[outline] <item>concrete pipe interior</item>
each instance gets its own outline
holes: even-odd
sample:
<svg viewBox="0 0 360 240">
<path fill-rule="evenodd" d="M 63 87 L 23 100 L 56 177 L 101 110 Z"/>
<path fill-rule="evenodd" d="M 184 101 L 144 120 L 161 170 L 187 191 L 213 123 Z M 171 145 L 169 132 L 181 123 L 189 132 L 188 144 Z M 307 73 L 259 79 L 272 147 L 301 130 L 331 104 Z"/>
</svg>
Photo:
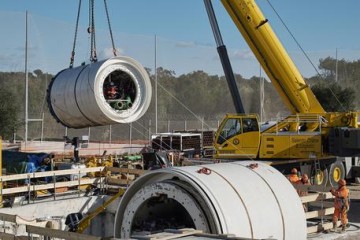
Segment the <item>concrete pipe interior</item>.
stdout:
<svg viewBox="0 0 360 240">
<path fill-rule="evenodd" d="M 134 218 L 134 223 L 132 226 L 131 230 L 133 234 L 139 233 L 144 231 L 151 232 L 156 232 L 165 229 L 193 228 L 196 227 L 190 215 L 182 205 L 177 201 L 172 198 L 169 198 L 167 194 L 160 194 L 148 199 L 139 207 Z"/>
<path fill-rule="evenodd" d="M 112 108 L 116 111 L 126 110 L 132 107 L 132 104 L 135 100 L 137 91 L 136 86 L 131 76 L 125 72 L 119 70 L 110 73 L 105 79 L 103 85 L 103 95 L 106 101 L 109 105 Z"/>
<path fill-rule="evenodd" d="M 137 235 L 160 232 L 166 229 L 195 228 L 207 233 L 222 234 L 232 234 L 238 237 L 257 239 L 306 239 L 306 220 L 301 201 L 296 191 L 286 178 L 275 169 L 267 165 L 258 162 L 258 168 L 252 169 L 248 167 L 252 162 L 236 162 L 155 170 L 141 177 L 128 188 L 119 205 L 115 219 L 114 236 L 118 238 L 130 238 Z M 202 171 L 205 167 L 206 171 Z"/>
<path fill-rule="evenodd" d="M 47 99 L 50 111 L 57 121 L 70 128 L 82 128 L 96 126 L 108 125 L 118 123 L 129 123 L 137 120 L 144 115 L 150 105 L 152 90 L 149 76 L 143 66 L 132 58 L 121 56 L 73 68 L 66 69 L 58 73 L 52 80 L 49 86 Z"/>
</svg>

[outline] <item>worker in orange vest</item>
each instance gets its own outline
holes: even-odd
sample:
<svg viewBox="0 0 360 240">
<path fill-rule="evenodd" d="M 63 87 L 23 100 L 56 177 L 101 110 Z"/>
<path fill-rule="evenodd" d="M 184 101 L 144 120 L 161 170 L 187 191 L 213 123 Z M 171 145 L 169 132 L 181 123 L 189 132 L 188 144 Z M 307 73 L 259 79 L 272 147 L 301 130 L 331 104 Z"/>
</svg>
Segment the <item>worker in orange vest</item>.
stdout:
<svg viewBox="0 0 360 240">
<path fill-rule="evenodd" d="M 342 231 L 345 231 L 347 223 L 348 223 L 347 212 L 349 209 L 349 191 L 346 186 L 346 182 L 344 179 L 340 179 L 338 183 L 338 189 L 336 190 L 332 188 L 330 191 L 335 198 L 334 201 L 334 206 L 335 210 L 334 212 L 332 222 L 333 220 L 333 230 L 335 231 L 337 227 L 337 222 L 339 218 L 341 219 L 342 227 Z"/>
<path fill-rule="evenodd" d="M 297 172 L 298 172 L 296 168 L 293 168 L 291 171 L 291 173 L 288 177 L 289 181 L 292 183 L 298 183 L 300 179 L 297 174 Z"/>
</svg>

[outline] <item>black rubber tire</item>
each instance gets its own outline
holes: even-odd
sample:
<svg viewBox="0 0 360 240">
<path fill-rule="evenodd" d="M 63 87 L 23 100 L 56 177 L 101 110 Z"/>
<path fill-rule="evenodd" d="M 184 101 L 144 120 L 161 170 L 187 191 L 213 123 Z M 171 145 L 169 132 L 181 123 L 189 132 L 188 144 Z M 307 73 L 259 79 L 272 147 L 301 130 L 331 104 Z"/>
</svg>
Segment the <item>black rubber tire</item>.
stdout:
<svg viewBox="0 0 360 240">
<path fill-rule="evenodd" d="M 328 173 L 328 169 L 322 166 L 320 170 L 317 172 L 313 169 L 311 178 L 313 179 L 313 185 L 322 186 L 326 187 L 326 186 L 328 183 L 328 178 L 329 174 Z"/>
<path fill-rule="evenodd" d="M 336 161 L 328 166 L 329 179 L 328 184 L 329 186 L 333 187 L 337 187 L 338 185 L 338 181 L 345 178 L 345 168 L 342 162 L 340 161 Z"/>
</svg>

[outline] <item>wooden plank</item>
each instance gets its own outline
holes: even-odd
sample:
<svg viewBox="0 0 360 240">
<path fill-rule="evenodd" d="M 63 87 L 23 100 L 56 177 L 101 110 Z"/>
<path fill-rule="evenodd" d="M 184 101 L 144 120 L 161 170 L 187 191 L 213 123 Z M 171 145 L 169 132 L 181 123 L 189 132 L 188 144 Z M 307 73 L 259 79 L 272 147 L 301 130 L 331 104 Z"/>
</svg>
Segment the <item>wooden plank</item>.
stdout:
<svg viewBox="0 0 360 240">
<path fill-rule="evenodd" d="M 71 232 L 54 229 L 45 228 L 36 226 L 26 225 L 26 230 L 28 233 L 37 234 L 43 236 L 48 236 L 52 238 L 59 238 L 69 240 L 101 240 L 101 237 L 97 237 L 89 235 L 82 234 Z"/>
<path fill-rule="evenodd" d="M 312 226 L 307 228 L 307 232 L 308 234 L 320 232 L 334 228 L 333 227 L 333 226 L 332 222 L 326 222 L 328 223 L 321 224 L 321 223 L 315 226 Z M 337 224 L 339 227 L 340 222 L 339 220 Z"/>
<path fill-rule="evenodd" d="M 128 185 L 132 183 L 133 181 L 134 180 L 124 179 L 120 179 L 108 177 L 106 181 L 107 184 L 111 185 L 115 185 L 119 186 L 124 185 Z"/>
<path fill-rule="evenodd" d="M 138 175 L 141 175 L 147 172 L 147 170 L 137 169 L 122 168 L 112 167 L 106 167 L 106 171 L 111 171 L 113 173 L 126 173 Z"/>
<path fill-rule="evenodd" d="M 303 204 L 304 203 L 310 202 L 323 200 L 325 199 L 329 199 L 333 198 L 332 194 L 329 192 L 325 192 L 323 193 L 318 193 L 308 194 L 310 195 L 300 197 Z"/>
<path fill-rule="evenodd" d="M 14 240 L 18 238 L 15 236 L 15 235 L 2 232 L 0 232 L 0 239 L 3 240 Z"/>
<path fill-rule="evenodd" d="M 21 180 L 31 178 L 49 177 L 54 176 L 59 176 L 66 175 L 83 173 L 94 172 L 99 172 L 103 171 L 104 167 L 93 167 L 89 168 L 71 169 L 63 170 L 49 171 L 19 174 L 9 175 L 0 176 L 0 181 L 6 182 L 5 181 Z"/>
<path fill-rule="evenodd" d="M 316 193 L 325 192 L 329 192 L 331 188 L 332 187 L 327 187 L 316 185 L 305 185 L 301 184 L 293 183 L 294 188 L 298 190 L 311 192 Z"/>
<path fill-rule="evenodd" d="M 334 209 L 336 208 L 332 207 L 331 208 L 327 208 L 314 211 L 304 213 L 306 214 L 306 219 L 308 219 L 322 216 L 329 215 L 334 213 Z"/>
<path fill-rule="evenodd" d="M 3 221 L 15 223 L 16 221 L 16 215 L 13 215 L 4 213 L 0 213 L 0 220 Z"/>
<path fill-rule="evenodd" d="M 334 202 L 332 200 L 331 202 L 325 201 L 320 201 L 318 202 L 317 201 L 309 203 L 309 206 L 314 207 L 329 208 L 334 206 Z"/>
<path fill-rule="evenodd" d="M 60 182 L 56 182 L 55 187 L 56 188 L 67 187 L 78 186 L 80 182 L 80 185 L 91 184 L 95 184 L 105 180 L 105 178 L 90 178 L 92 179 L 85 178 L 81 178 L 80 180 Z M 2 190 L 2 194 L 5 195 L 11 194 L 24 192 L 28 192 L 28 186 L 20 186 L 22 187 L 7 188 Z M 54 183 L 47 183 L 49 184 L 30 185 L 30 191 L 44 190 L 47 189 L 54 189 Z"/>
</svg>

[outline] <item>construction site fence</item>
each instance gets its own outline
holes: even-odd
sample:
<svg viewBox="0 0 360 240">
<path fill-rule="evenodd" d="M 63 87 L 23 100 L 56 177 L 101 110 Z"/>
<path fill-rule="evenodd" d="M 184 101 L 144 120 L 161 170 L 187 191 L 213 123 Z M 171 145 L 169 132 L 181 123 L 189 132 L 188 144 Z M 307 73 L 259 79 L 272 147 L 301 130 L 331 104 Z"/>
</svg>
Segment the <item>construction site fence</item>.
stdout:
<svg viewBox="0 0 360 240">
<path fill-rule="evenodd" d="M 103 188 L 105 183 L 105 177 L 83 178 L 89 173 L 102 173 L 105 167 L 95 167 L 74 169 L 50 171 L 8 175 L 0 176 L 0 194 L 4 205 L 4 200 L 8 195 L 12 200 L 16 196 L 26 196 L 28 203 L 43 191 L 51 190 L 52 197 L 56 200 L 57 195 L 68 190 L 69 188 L 73 188 L 77 190 L 79 195 L 81 192 L 81 186 L 93 185 Z M 72 176 L 71 181 L 57 181 L 56 179 L 61 176 Z M 48 182 L 39 182 L 39 184 L 33 184 L 40 178 L 46 178 L 47 176 L 53 179 Z"/>
<path fill-rule="evenodd" d="M 213 130 L 217 129 L 220 123 L 221 119 L 207 120 L 200 118 L 195 120 L 176 120 L 156 121 L 149 119 L 141 119 L 133 123 L 109 125 L 107 126 L 92 127 L 80 129 L 76 129 L 68 128 L 59 124 L 55 126 L 52 124 L 47 125 L 46 121 L 34 122 L 30 122 L 28 129 L 28 141 L 38 141 L 59 140 L 63 140 L 64 136 L 73 137 L 79 137 L 86 136 L 91 141 L 98 141 L 106 143 L 110 143 L 119 142 L 124 140 L 130 142 L 134 140 L 150 140 L 152 135 L 158 133 L 181 131 L 189 131 L 193 130 L 197 131 L 208 130 Z M 24 128 L 22 127 L 15 130 L 11 139 L 5 139 L 13 142 L 20 141 L 24 141 Z"/>
</svg>

